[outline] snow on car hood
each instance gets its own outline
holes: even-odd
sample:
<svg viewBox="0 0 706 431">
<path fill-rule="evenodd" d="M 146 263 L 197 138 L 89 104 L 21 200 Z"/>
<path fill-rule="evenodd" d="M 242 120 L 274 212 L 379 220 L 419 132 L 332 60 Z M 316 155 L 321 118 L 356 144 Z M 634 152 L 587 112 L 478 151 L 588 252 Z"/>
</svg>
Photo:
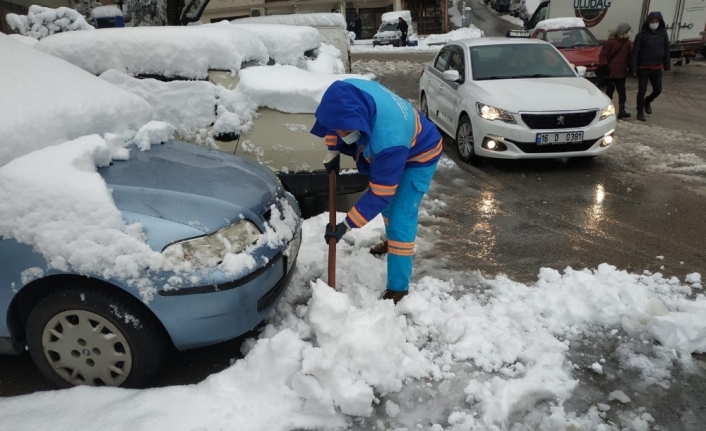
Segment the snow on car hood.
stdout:
<svg viewBox="0 0 706 431">
<path fill-rule="evenodd" d="M 306 52 L 319 48 L 321 45 L 321 35 L 314 27 L 276 24 L 268 24 L 238 23 L 230 24 L 226 21 L 214 25 L 220 26 L 225 25 L 245 30 L 254 34 L 263 42 L 267 49 L 269 56 L 277 63 L 291 65 L 297 65 Z"/>
<path fill-rule="evenodd" d="M 267 63 L 269 57 L 266 47 L 254 34 L 232 26 L 202 26 L 172 27 L 138 27 L 105 29 L 89 32 L 66 32 L 44 38 L 34 48 L 63 59 L 97 76 L 112 68 L 133 75 L 156 75 L 168 77 L 179 77 L 191 79 L 206 79 L 209 69 L 238 71 L 243 63 L 253 61 Z"/>
<path fill-rule="evenodd" d="M 522 111 L 528 112 L 594 109 L 604 109 L 611 101 L 594 85 L 582 78 L 533 78 L 529 79 L 514 79 L 492 80 L 474 82 L 472 89 L 482 102 L 515 113 Z"/>
<path fill-rule="evenodd" d="M 96 133 L 121 132 L 127 129 L 136 130 L 151 119 L 152 111 L 148 103 L 139 97 L 116 87 L 66 62 L 31 48 L 0 33 L 0 52 L 4 53 L 0 64 L 0 159 L 0 167 L 15 158 L 41 148 L 59 144 L 82 136 Z M 72 32 L 86 34 L 99 32 Z"/>
<path fill-rule="evenodd" d="M 265 166 L 216 150 L 205 153 L 202 147 L 175 141 L 162 145 L 152 146 L 149 151 L 131 150 L 129 163 L 117 161 L 111 166 L 102 168 L 98 171 L 109 186 L 118 209 L 158 217 L 192 226 L 194 219 L 199 221 L 194 227 L 206 233 L 216 231 L 224 226 L 224 221 L 236 222 L 239 214 L 257 221 L 257 217 L 248 217 L 249 212 L 261 209 L 274 200 L 281 191 L 278 187 L 279 182 L 270 169 Z M 205 206 L 211 209 L 207 212 L 203 210 Z"/>
</svg>

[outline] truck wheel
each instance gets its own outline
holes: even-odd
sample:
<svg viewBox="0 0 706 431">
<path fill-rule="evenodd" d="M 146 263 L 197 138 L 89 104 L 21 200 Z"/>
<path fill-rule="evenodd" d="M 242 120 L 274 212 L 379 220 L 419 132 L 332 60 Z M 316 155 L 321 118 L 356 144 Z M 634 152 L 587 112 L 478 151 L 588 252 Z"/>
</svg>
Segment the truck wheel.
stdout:
<svg viewBox="0 0 706 431">
<path fill-rule="evenodd" d="M 474 137 L 472 124 L 470 119 L 465 115 L 461 117 L 458 125 L 456 135 L 456 142 L 459 155 L 462 161 L 469 163 L 475 162 L 477 158 L 474 147 Z"/>
<path fill-rule="evenodd" d="M 159 370 L 165 358 L 166 346 L 158 328 L 144 312 L 110 291 L 108 287 L 90 283 L 84 287 L 78 286 L 62 289 L 47 296 L 38 302 L 29 315 L 26 334 L 28 350 L 39 370 L 51 381 L 59 387 L 69 387 L 78 385 L 138 387 Z"/>
</svg>

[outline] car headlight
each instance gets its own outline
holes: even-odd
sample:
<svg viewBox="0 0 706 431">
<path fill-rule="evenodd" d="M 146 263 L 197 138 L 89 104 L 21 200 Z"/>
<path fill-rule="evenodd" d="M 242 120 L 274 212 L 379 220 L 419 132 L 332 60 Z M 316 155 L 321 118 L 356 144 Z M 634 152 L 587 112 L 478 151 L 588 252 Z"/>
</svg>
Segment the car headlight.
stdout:
<svg viewBox="0 0 706 431">
<path fill-rule="evenodd" d="M 611 116 L 615 116 L 615 108 L 613 104 L 611 103 L 606 108 L 605 107 L 601 113 L 600 120 L 603 120 Z"/>
<path fill-rule="evenodd" d="M 248 220 L 242 220 L 211 234 L 178 242 L 170 245 L 163 250 L 163 254 L 169 258 L 178 261 L 190 261 L 196 266 L 204 266 L 215 265 L 221 262 L 227 253 L 237 254 L 243 251 L 249 246 L 257 241 L 261 232 L 254 223 Z"/>
<path fill-rule="evenodd" d="M 487 105 L 481 103 L 477 103 L 477 111 L 479 116 L 485 119 L 493 121 L 498 120 L 515 125 L 516 121 L 510 112 Z"/>
</svg>

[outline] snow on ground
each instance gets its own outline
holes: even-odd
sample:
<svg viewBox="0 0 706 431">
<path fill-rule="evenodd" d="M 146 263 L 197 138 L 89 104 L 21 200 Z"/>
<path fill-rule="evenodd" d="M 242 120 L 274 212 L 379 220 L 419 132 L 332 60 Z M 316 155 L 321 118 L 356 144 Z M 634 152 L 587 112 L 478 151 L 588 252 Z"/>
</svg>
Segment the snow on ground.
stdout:
<svg viewBox="0 0 706 431">
<path fill-rule="evenodd" d="M 372 74 L 376 76 L 395 75 L 410 73 L 420 74 L 427 63 L 403 61 L 389 61 L 367 60 L 357 60 L 352 63 L 354 73 L 365 74 Z"/>
<path fill-rule="evenodd" d="M 367 41 L 356 41 L 356 44 L 351 47 L 351 52 L 356 53 L 382 52 L 389 51 L 399 53 L 410 53 L 422 51 L 437 51 L 441 49 L 445 43 L 453 41 L 479 37 L 483 37 L 483 32 L 472 24 L 470 27 L 458 29 L 445 34 L 439 34 L 429 35 L 425 37 L 419 37 L 418 42 L 418 46 L 409 47 L 378 46 L 374 47 L 363 43 Z"/>
<path fill-rule="evenodd" d="M 469 27 L 457 29 L 444 34 L 440 34 L 430 35 L 425 38 L 424 41 L 427 45 L 438 44 L 445 44 L 453 41 L 483 37 L 483 31 L 479 29 L 474 25 L 470 25 Z"/>
<path fill-rule="evenodd" d="M 94 30 L 94 27 L 88 24 L 83 16 L 76 10 L 66 7 L 60 7 L 55 9 L 34 5 L 29 7 L 27 15 L 19 15 L 12 13 L 7 14 L 6 19 L 10 27 L 15 31 L 22 35 L 31 37 L 39 40 L 56 33 L 65 32 L 71 32 L 77 30 Z"/>
<path fill-rule="evenodd" d="M 157 75 L 167 77 L 178 77 L 192 79 L 206 79 L 209 69 L 238 71 L 243 63 L 253 61 L 268 63 L 268 53 L 264 44 L 254 34 L 235 27 L 224 25 L 180 27 L 148 27 L 110 28 L 95 32 L 70 32 L 57 34 L 42 40 L 36 45 L 35 49 L 51 54 L 98 76 L 111 68 L 132 75 Z M 96 55 L 101 52 L 105 52 L 111 55 Z"/>
<path fill-rule="evenodd" d="M 384 228 L 380 216 L 363 229 L 349 232 L 337 247 L 337 291 L 325 286 L 327 246 L 321 237 L 329 214 L 323 214 L 304 222 L 302 244 L 292 285 L 257 340 L 252 338 L 243 345 L 244 360 L 196 385 L 142 390 L 79 387 L 0 400 L 0 429 L 19 431 L 43 429 L 51 422 L 53 431 L 122 430 L 128 427 L 137 431 L 223 430 L 368 429 L 428 429 L 436 431 L 513 430 L 646 430 L 654 419 L 649 412 L 632 403 L 628 394 L 613 387 L 604 393 L 602 401 L 584 411 L 571 411 L 565 405 L 585 377 L 568 357 L 569 348 L 598 333 L 618 344 L 616 355 L 626 369 L 643 369 L 646 385 L 664 383 L 673 361 L 690 362 L 690 352 L 706 352 L 706 296 L 675 278 L 656 274 L 631 274 L 604 263 L 594 270 L 540 268 L 537 282 L 527 286 L 500 275 L 488 280 L 477 274 L 455 279 L 423 277 L 411 286 L 411 292 L 398 306 L 377 299 L 384 289 L 385 260 L 369 255 L 367 248 L 380 240 Z M 654 344 L 658 341 L 665 346 L 656 359 L 633 353 L 629 342 Z M 422 217 L 428 223 L 443 204 L 430 197 L 423 200 Z M 454 163 L 444 157 L 438 170 L 453 176 Z M 421 230 L 420 247 L 433 247 L 427 230 Z M 595 372 L 607 372 L 599 360 L 585 364 Z M 620 415 L 607 422 L 606 413 L 612 406 Z M 686 281 L 700 280 L 700 274 L 690 274 Z"/>
<path fill-rule="evenodd" d="M 513 24 L 519 27 L 523 27 L 524 23 L 522 19 L 509 15 L 500 15 L 500 18 Z"/>
</svg>

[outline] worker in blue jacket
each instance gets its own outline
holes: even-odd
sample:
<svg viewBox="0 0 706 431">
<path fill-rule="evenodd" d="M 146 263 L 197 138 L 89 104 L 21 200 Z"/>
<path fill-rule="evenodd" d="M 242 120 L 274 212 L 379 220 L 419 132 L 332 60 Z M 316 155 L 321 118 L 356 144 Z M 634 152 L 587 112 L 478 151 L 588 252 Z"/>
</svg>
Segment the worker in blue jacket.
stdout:
<svg viewBox="0 0 706 431">
<path fill-rule="evenodd" d="M 324 94 L 315 114 L 316 120 L 311 133 L 325 139 L 329 152 L 324 162 L 327 172 L 340 170 L 340 153 L 353 157 L 360 173 L 370 176 L 369 188 L 348 213 L 344 221 L 335 227 L 328 225 L 325 234 L 326 243 L 331 237 L 338 241 L 350 228 L 361 228 L 382 212 L 387 239 L 387 287 L 382 299 L 391 299 L 396 303 L 407 294 L 412 272 L 412 264 L 417 228 L 419 206 L 424 195 L 429 190 L 432 178 L 442 151 L 442 139 L 434 124 L 412 107 L 408 102 L 377 82 L 359 79 L 346 79 L 332 84 Z"/>
</svg>

